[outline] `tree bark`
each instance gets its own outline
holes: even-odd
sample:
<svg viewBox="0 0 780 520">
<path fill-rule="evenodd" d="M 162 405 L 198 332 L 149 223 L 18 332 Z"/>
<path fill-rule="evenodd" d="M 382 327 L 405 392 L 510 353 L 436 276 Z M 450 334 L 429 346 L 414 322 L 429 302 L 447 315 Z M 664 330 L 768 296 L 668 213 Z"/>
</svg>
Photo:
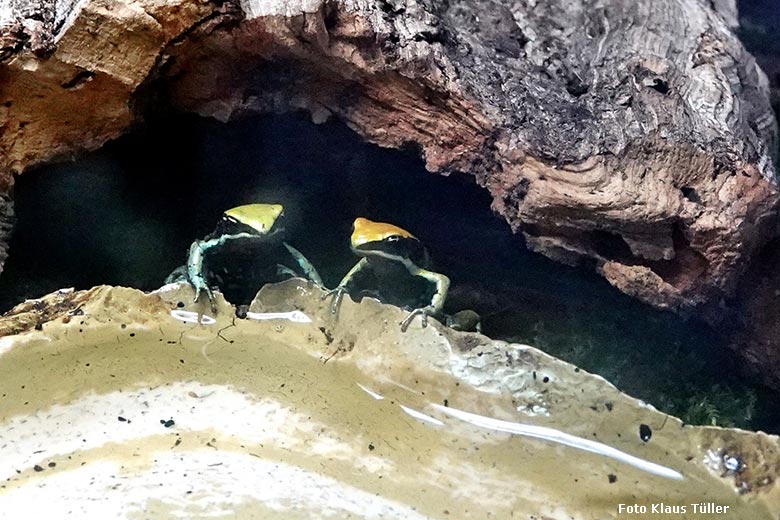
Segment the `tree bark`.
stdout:
<svg viewBox="0 0 780 520">
<path fill-rule="evenodd" d="M 706 314 L 712 322 L 719 320 L 719 303 L 731 295 L 756 250 L 778 234 L 777 129 L 769 104 L 766 78 L 711 3 L 697 0 L 552 0 L 548 1 L 432 0 L 313 0 L 218 2 L 131 0 L 87 0 L 83 2 L 15 2 L 3 15 L 3 62 L 0 69 L 1 187 L 11 186 L 10 172 L 101 145 L 164 104 L 227 121 L 255 112 L 308 109 L 315 121 L 336 115 L 370 141 L 386 147 L 418 146 L 431 172 L 468 171 L 493 195 L 493 207 L 534 250 L 567 264 L 587 263 L 621 290 L 659 308 Z M 729 16 L 729 1 L 719 10 Z"/>
</svg>

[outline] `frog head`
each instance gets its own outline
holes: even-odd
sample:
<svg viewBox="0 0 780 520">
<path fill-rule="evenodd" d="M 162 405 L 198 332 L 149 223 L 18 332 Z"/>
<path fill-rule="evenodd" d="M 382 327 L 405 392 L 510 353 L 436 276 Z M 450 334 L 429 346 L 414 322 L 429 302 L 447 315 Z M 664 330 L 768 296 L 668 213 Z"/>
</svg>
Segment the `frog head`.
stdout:
<svg viewBox="0 0 780 520">
<path fill-rule="evenodd" d="M 220 234 L 239 233 L 248 233 L 258 235 L 270 235 L 280 230 L 279 221 L 284 211 L 283 206 L 278 204 L 251 204 L 235 207 L 224 212 L 220 224 Z"/>
<path fill-rule="evenodd" d="M 416 237 L 406 230 L 392 224 L 372 221 L 361 217 L 355 220 L 353 224 L 353 232 L 351 236 L 351 248 L 355 254 L 366 257 L 377 256 L 407 264 L 420 265 L 425 263 L 426 254 L 424 246 Z"/>
</svg>

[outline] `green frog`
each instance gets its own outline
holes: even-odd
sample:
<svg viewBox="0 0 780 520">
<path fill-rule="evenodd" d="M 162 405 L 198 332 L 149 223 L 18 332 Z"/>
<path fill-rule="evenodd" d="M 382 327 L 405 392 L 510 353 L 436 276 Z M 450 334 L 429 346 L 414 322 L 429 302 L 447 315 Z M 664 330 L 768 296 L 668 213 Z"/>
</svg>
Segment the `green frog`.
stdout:
<svg viewBox="0 0 780 520">
<path fill-rule="evenodd" d="M 333 296 L 331 311 L 336 314 L 344 293 L 373 296 L 381 301 L 402 307 L 414 307 L 401 324 L 401 332 L 406 332 L 414 317 L 420 315 L 423 328 L 427 326 L 429 316 L 441 315 L 450 283 L 448 276 L 428 270 L 429 259 L 427 251 L 420 241 L 408 231 L 392 224 L 372 221 L 361 217 L 354 220 L 351 241 L 351 250 L 361 258 L 343 278 L 336 288 L 326 293 L 323 297 Z"/>
<path fill-rule="evenodd" d="M 263 259 L 254 268 L 252 279 L 265 283 L 271 283 L 293 277 L 304 277 L 321 286 L 322 281 L 316 269 L 302 253 L 282 239 L 283 229 L 280 221 L 284 214 L 283 205 L 258 203 L 235 207 L 224 212 L 214 232 L 199 240 L 195 240 L 190 247 L 187 263 L 173 272 L 165 282 L 187 280 L 195 290 L 194 302 L 198 301 L 203 293 L 207 295 L 213 311 L 216 311 L 214 296 L 208 280 L 216 277 L 207 269 L 206 258 L 219 251 L 224 253 L 232 260 L 237 256 L 248 253 L 255 257 L 259 256 Z"/>
</svg>

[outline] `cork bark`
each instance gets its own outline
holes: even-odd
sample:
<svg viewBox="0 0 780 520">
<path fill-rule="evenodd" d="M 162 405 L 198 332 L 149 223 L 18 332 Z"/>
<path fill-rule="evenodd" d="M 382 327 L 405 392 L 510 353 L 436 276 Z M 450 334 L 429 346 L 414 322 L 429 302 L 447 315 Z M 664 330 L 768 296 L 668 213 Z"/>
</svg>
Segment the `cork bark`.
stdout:
<svg viewBox="0 0 780 520">
<path fill-rule="evenodd" d="M 471 0 L 247 0 L 240 2 L 177 0 L 162 3 L 152 0 L 14 1 L 0 13 L 0 191 L 9 192 L 14 172 L 98 147 L 165 107 L 229 121 L 253 113 L 306 109 L 316 122 L 335 116 L 368 140 L 386 147 L 416 146 L 432 173 L 469 172 L 493 196 L 493 207 L 534 250 L 564 263 L 590 265 L 617 288 L 656 307 L 703 315 L 717 323 L 721 303 L 731 296 L 757 250 L 778 235 L 777 128 L 770 108 L 766 78 L 730 30 L 735 18 L 733 3 L 692 0 L 551 0 L 547 2 Z"/>
</svg>

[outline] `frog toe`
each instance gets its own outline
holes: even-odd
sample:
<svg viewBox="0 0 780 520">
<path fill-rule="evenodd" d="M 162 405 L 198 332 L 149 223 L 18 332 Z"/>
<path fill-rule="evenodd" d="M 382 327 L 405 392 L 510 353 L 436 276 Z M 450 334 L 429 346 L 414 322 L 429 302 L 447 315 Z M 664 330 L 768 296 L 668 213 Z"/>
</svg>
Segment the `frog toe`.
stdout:
<svg viewBox="0 0 780 520">
<path fill-rule="evenodd" d="M 413 321 L 415 316 L 420 315 L 421 319 L 421 324 L 423 328 L 427 327 L 428 323 L 429 309 L 425 308 L 418 308 L 411 311 L 407 316 L 401 323 L 401 332 L 406 332 L 409 326 Z"/>
<path fill-rule="evenodd" d="M 337 315 L 344 295 L 347 291 L 342 285 L 326 292 L 321 297 L 321 302 L 332 296 L 333 298 L 330 307 L 330 311 L 331 315 Z"/>
<path fill-rule="evenodd" d="M 216 304 L 214 295 L 210 287 L 202 280 L 196 280 L 191 284 L 195 290 L 195 295 L 193 299 L 193 303 L 195 304 L 199 301 L 202 294 L 205 293 L 209 301 L 211 308 L 212 312 L 216 312 Z"/>
</svg>

